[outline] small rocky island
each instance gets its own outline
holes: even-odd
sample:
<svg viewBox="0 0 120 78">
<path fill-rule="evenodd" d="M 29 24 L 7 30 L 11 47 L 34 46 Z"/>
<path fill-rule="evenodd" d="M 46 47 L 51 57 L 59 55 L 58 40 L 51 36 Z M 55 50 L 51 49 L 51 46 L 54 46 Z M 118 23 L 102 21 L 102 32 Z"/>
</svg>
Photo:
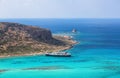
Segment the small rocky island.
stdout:
<svg viewBox="0 0 120 78">
<path fill-rule="evenodd" d="M 0 22 L 0 57 L 16 56 L 29 55 L 33 55 L 44 54 L 46 52 L 54 52 L 62 50 L 65 50 L 71 48 L 73 44 L 77 43 L 71 39 L 67 37 L 59 36 L 52 36 L 52 34 L 50 30 L 42 28 L 40 28 L 36 26 L 32 26 L 16 23 L 4 22 Z"/>
</svg>

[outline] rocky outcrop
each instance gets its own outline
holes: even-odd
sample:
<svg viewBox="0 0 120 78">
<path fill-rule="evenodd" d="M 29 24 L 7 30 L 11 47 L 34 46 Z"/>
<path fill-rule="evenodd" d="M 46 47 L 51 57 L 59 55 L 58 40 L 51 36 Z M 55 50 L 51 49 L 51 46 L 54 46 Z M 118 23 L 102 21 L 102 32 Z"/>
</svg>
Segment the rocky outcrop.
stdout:
<svg viewBox="0 0 120 78">
<path fill-rule="evenodd" d="M 32 39 L 40 41 L 46 41 L 44 42 L 51 40 L 52 40 L 52 36 L 50 30 L 45 29 L 37 27 L 29 26 L 21 24 L 15 23 L 2 22 L 1 24 L 0 22 L 0 40 L 4 41 L 3 42 L 7 41 L 22 40 L 27 40 Z"/>
<path fill-rule="evenodd" d="M 61 48 L 65 48 L 65 46 L 67 47 L 71 45 L 69 43 L 68 45 L 65 41 L 64 43 L 64 39 L 60 40 L 56 38 L 53 38 L 50 30 L 42 28 L 40 28 L 36 26 L 30 26 L 22 24 L 17 23 L 1 22 L 0 25 L 0 56 L 1 54 L 3 55 L 7 55 L 22 54 L 20 53 L 25 54 L 27 54 L 35 52 L 37 53 L 40 52 L 47 52 L 55 50 L 60 50 Z"/>
</svg>

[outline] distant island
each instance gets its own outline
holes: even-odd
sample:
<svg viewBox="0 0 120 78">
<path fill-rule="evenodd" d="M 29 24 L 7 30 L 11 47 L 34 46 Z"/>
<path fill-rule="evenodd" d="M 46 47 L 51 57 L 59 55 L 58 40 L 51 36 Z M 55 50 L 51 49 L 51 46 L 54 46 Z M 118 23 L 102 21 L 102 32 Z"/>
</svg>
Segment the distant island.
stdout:
<svg viewBox="0 0 120 78">
<path fill-rule="evenodd" d="M 16 23 L 4 22 L 0 22 L 0 57 L 18 56 L 29 55 L 36 55 L 43 54 L 47 52 L 54 52 L 68 49 L 72 47 L 76 42 L 69 37 L 70 36 L 52 36 L 52 34 L 50 30 L 43 28 L 39 28 L 41 27 L 27 25 Z"/>
</svg>

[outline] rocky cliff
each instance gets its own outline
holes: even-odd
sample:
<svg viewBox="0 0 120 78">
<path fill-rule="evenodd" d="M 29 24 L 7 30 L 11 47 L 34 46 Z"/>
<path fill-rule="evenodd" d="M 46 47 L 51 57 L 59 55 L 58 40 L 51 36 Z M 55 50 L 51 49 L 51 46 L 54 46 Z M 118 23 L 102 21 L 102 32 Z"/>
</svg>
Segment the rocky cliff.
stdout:
<svg viewBox="0 0 120 78">
<path fill-rule="evenodd" d="M 32 39 L 40 41 L 46 41 L 44 42 L 51 40 L 52 40 L 52 36 L 50 31 L 46 29 L 36 27 L 24 25 L 23 24 L 13 23 L 4 22 L 0 23 L 0 40 L 3 40 L 1 41 L 0 42 L 3 42 L 1 43 L 8 41 L 6 42 L 11 41 L 17 40 L 16 41 L 24 40 L 28 40 Z"/>
<path fill-rule="evenodd" d="M 68 44 L 67 43 L 63 41 L 52 37 L 51 31 L 47 29 L 41 28 L 34 26 L 30 26 L 17 23 L 1 22 L 0 25 L 0 56 L 1 54 L 3 55 L 7 55 L 22 54 L 20 53 L 25 54 L 34 53 L 51 51 L 61 49 L 63 47 L 67 46 L 68 48 Z"/>
</svg>

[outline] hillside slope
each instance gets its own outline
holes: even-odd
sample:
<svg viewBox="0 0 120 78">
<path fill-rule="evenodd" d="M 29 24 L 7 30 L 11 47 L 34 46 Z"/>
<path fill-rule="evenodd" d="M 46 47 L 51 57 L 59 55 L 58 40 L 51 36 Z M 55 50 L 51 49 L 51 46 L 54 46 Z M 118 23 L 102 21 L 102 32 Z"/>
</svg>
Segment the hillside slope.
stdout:
<svg viewBox="0 0 120 78">
<path fill-rule="evenodd" d="M 0 25 L 0 56 L 4 56 L 2 55 L 8 56 L 15 55 L 36 54 L 47 52 L 57 51 L 67 49 L 71 47 L 74 42 L 72 40 L 62 37 L 52 37 L 51 31 L 47 29 L 41 28 L 34 26 L 30 26 L 17 23 L 1 22 Z"/>
</svg>

